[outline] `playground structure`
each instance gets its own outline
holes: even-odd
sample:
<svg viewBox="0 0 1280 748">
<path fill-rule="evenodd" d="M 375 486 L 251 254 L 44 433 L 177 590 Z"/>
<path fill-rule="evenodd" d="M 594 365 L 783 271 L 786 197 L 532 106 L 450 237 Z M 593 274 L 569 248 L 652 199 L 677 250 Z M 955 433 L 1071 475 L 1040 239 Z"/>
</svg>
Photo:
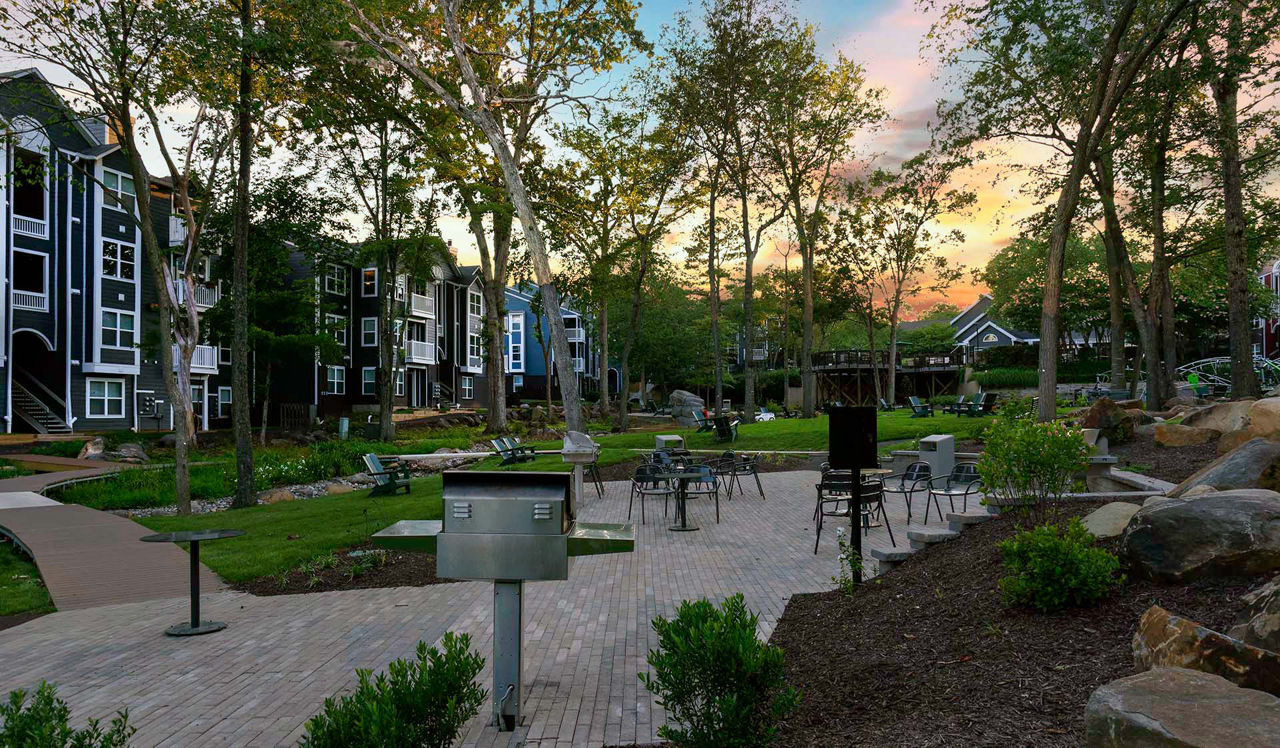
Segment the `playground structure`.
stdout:
<svg viewBox="0 0 1280 748">
<path fill-rule="evenodd" d="M 1185 380 L 1192 374 L 1196 374 L 1199 386 L 1205 388 L 1200 394 L 1229 394 L 1231 387 L 1231 357 L 1212 357 L 1184 364 L 1176 369 L 1180 379 Z M 1260 356 L 1253 356 L 1253 366 L 1261 386 L 1266 390 L 1280 385 L 1280 362 Z"/>
</svg>

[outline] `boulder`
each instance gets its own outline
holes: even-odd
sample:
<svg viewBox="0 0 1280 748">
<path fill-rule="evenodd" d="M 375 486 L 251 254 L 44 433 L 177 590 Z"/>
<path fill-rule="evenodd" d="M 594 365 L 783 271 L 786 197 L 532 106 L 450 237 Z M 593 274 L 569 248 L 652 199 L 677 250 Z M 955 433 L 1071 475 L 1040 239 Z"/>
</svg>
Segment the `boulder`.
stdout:
<svg viewBox="0 0 1280 748">
<path fill-rule="evenodd" d="M 1217 489 L 1209 485 L 1199 485 L 1192 488 L 1183 494 L 1181 498 L 1193 498 L 1199 496 L 1216 493 Z"/>
<path fill-rule="evenodd" d="M 1259 487 L 1259 477 L 1280 457 L 1280 443 L 1261 438 L 1254 438 L 1226 454 L 1221 456 L 1186 479 L 1168 495 L 1172 497 L 1182 496 L 1187 490 L 1199 485 L 1209 485 L 1220 490 Z"/>
<path fill-rule="evenodd" d="M 1263 586 L 1244 595 L 1241 600 L 1247 604 L 1237 617 L 1237 623 L 1227 632 L 1230 636 L 1252 646 L 1280 653 L 1280 575 Z"/>
<path fill-rule="evenodd" d="M 1271 437 L 1280 431 L 1280 398 L 1270 397 L 1252 402 L 1249 412 L 1249 429 L 1254 436 L 1261 437 Z"/>
<path fill-rule="evenodd" d="M 1125 443 L 1133 437 L 1135 425 L 1134 419 L 1114 402 L 1108 398 L 1104 397 L 1096 401 L 1085 414 L 1081 421 L 1081 427 L 1097 429 L 1107 438 L 1109 444 L 1113 446 Z"/>
<path fill-rule="evenodd" d="M 1280 746 L 1280 699 L 1261 691 L 1239 687 L 1218 676 L 1181 668 L 1157 668 L 1104 684 L 1092 693 L 1086 707 L 1084 744 L 1090 748 L 1242 748 L 1246 746 Z"/>
<path fill-rule="evenodd" d="M 1154 495 L 1146 498 L 1141 507 L 1148 507 L 1164 501 L 1168 501 L 1169 497 L 1158 495 Z"/>
<path fill-rule="evenodd" d="M 1249 412 L 1254 403 L 1250 400 L 1235 401 L 1216 403 L 1184 415 L 1182 425 L 1216 430 L 1223 433 L 1247 428 L 1249 424 Z"/>
<path fill-rule="evenodd" d="M 1100 507 L 1083 518 L 1083 526 L 1096 538 L 1107 538 L 1120 536 L 1132 517 L 1141 507 L 1137 504 L 1126 502 L 1113 502 Z"/>
<path fill-rule="evenodd" d="M 1237 430 L 1224 432 L 1219 439 L 1217 446 L 1217 451 L 1219 455 L 1224 455 L 1238 447 L 1254 437 L 1248 428 L 1242 428 Z"/>
<path fill-rule="evenodd" d="M 1144 410 L 1136 408 L 1127 408 L 1123 411 L 1131 417 L 1132 417 L 1136 426 L 1151 424 L 1155 424 L 1155 418 L 1153 417 Z"/>
<path fill-rule="evenodd" d="M 91 439 L 85 442 L 76 458 L 83 460 L 103 460 L 105 451 L 105 442 L 103 438 L 99 436 Z"/>
<path fill-rule="evenodd" d="M 340 495 L 350 493 L 355 491 L 354 487 L 345 483 L 339 482 L 326 484 L 325 491 L 326 495 Z"/>
<path fill-rule="evenodd" d="M 1157 667 L 1180 667 L 1218 675 L 1244 688 L 1253 688 L 1280 696 L 1280 654 L 1253 646 L 1173 614 L 1158 606 L 1152 606 L 1141 617 L 1132 644 L 1136 670 L 1146 670 Z"/>
<path fill-rule="evenodd" d="M 1145 407 L 1145 401 L 1141 399 L 1129 399 L 1125 400 L 1116 401 L 1116 405 L 1125 410 L 1143 410 Z"/>
<path fill-rule="evenodd" d="M 115 462 L 119 462 L 131 464 L 138 464 L 147 463 L 151 460 L 141 445 L 136 443 L 124 443 L 119 445 L 112 451 L 105 453 L 108 460 Z"/>
<path fill-rule="evenodd" d="M 1179 406 L 1186 407 L 1197 407 L 1205 405 L 1209 402 L 1199 397 L 1185 396 L 1176 396 L 1166 401 L 1163 406 L 1165 410 L 1172 410 Z"/>
<path fill-rule="evenodd" d="M 691 427 L 696 425 L 693 414 L 704 411 L 706 407 L 705 401 L 693 393 L 683 390 L 674 390 L 669 398 L 671 416 L 682 426 Z"/>
<path fill-rule="evenodd" d="M 266 491 L 258 496 L 258 503 L 267 505 L 292 501 L 296 500 L 297 497 L 290 491 L 286 489 L 277 489 Z"/>
<path fill-rule="evenodd" d="M 1177 424 L 1160 423 L 1155 426 L 1154 433 L 1154 439 L 1158 445 L 1168 447 L 1179 447 L 1205 444 L 1220 436 L 1220 431 L 1208 428 L 1202 428 Z"/>
<path fill-rule="evenodd" d="M 1217 492 L 1194 498 L 1169 499 L 1140 509 L 1133 517 L 1124 533 L 1121 548 L 1135 574 L 1165 581 L 1180 582 L 1203 577 L 1263 574 L 1280 570 L 1280 493 L 1260 489 L 1242 489 Z"/>
<path fill-rule="evenodd" d="M 164 448 L 174 448 L 176 444 L 176 435 L 173 433 L 167 433 L 156 439 L 156 446 Z"/>
</svg>

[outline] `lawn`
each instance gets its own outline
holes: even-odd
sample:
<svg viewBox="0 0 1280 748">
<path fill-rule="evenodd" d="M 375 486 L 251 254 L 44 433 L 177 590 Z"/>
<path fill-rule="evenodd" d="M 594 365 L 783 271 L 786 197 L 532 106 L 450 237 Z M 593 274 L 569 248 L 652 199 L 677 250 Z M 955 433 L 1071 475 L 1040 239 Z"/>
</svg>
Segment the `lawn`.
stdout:
<svg viewBox="0 0 1280 748">
<path fill-rule="evenodd" d="M 189 517 L 157 516 L 138 519 L 139 523 L 159 532 L 187 529 L 242 529 L 247 534 L 237 538 L 204 544 L 200 559 L 228 582 L 238 582 L 279 573 L 334 550 L 362 543 L 373 533 L 403 519 L 440 519 L 442 515 L 441 478 L 437 475 L 413 481 L 411 494 L 370 498 L 368 490 Z"/>
<path fill-rule="evenodd" d="M 740 450 L 826 451 L 828 447 L 828 417 L 823 415 L 811 419 L 782 419 L 752 424 L 739 424 L 738 438 L 731 446 Z M 913 419 L 906 409 L 880 414 L 877 421 L 877 440 L 883 442 L 918 438 L 932 434 L 952 434 L 959 440 L 975 438 L 990 424 L 992 417 L 976 418 L 945 414 Z M 716 440 L 712 432 L 697 433 L 695 428 L 670 428 L 657 431 L 631 432 L 597 437 L 597 441 L 605 448 L 653 448 L 655 432 L 683 435 L 688 449 L 724 449 L 731 445 Z M 539 443 L 539 448 L 555 448 L 559 443 Z"/>
<path fill-rule="evenodd" d="M 474 464 L 470 469 L 477 470 L 509 470 L 547 472 L 567 472 L 572 468 L 572 464 L 564 462 L 560 455 L 540 455 L 531 461 L 501 466 L 501 458 L 496 456 L 483 459 Z M 636 453 L 630 448 L 602 448 L 597 461 L 599 466 L 604 467 L 636 458 Z M 555 442 L 549 448 L 560 448 L 560 442 Z"/>
<path fill-rule="evenodd" d="M 5 616 L 29 612 L 51 612 L 54 608 L 35 564 L 22 555 L 9 542 L 0 542 L 0 616 Z"/>
</svg>

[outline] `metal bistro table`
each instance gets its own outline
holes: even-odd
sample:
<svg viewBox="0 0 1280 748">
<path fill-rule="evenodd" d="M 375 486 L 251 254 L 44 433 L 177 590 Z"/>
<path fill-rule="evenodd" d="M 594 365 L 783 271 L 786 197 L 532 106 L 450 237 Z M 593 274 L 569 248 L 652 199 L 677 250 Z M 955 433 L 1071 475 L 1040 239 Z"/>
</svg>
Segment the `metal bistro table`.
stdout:
<svg viewBox="0 0 1280 748">
<path fill-rule="evenodd" d="M 243 536 L 246 531 L 230 529 L 228 530 L 211 530 L 181 531 L 148 535 L 139 539 L 143 542 L 189 543 L 191 592 L 190 623 L 176 624 L 166 629 L 165 634 L 172 636 L 188 636 L 206 634 L 221 630 L 228 625 L 224 622 L 200 620 L 199 579 L 199 542 Z"/>
<path fill-rule="evenodd" d="M 677 512 L 679 516 L 679 523 L 669 526 L 669 530 L 681 532 L 696 531 L 700 529 L 697 525 L 689 525 L 687 515 L 687 499 L 686 490 L 688 481 L 702 477 L 704 473 L 678 469 L 670 472 L 658 473 L 654 477 L 664 480 L 677 481 L 678 487 L 676 499 L 677 503 Z"/>
</svg>

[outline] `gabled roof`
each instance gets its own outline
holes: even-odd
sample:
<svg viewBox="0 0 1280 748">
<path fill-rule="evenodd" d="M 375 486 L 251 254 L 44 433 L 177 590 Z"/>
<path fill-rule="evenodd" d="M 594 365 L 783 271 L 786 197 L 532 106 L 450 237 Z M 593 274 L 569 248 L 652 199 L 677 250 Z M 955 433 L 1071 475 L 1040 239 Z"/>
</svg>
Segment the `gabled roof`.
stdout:
<svg viewBox="0 0 1280 748">
<path fill-rule="evenodd" d="M 534 290 L 526 283 L 515 286 L 508 286 L 506 289 L 506 294 L 524 301 L 531 304 L 533 299 Z M 567 314 L 573 316 L 579 316 L 580 312 L 567 305 L 570 301 L 566 297 L 562 297 L 562 301 L 560 308 L 563 314 Z"/>
<path fill-rule="evenodd" d="M 108 144 L 87 126 L 85 122 L 67 105 L 65 100 L 55 87 L 38 68 L 30 67 L 15 70 L 0 72 L 0 81 L 7 81 L 25 78 L 33 79 L 48 87 L 61 107 L 68 115 L 66 121 L 72 124 L 84 138 L 89 146 L 88 153 L 82 154 L 96 158 L 119 148 L 118 144 Z M 95 155 L 94 151 L 102 151 Z"/>
</svg>

